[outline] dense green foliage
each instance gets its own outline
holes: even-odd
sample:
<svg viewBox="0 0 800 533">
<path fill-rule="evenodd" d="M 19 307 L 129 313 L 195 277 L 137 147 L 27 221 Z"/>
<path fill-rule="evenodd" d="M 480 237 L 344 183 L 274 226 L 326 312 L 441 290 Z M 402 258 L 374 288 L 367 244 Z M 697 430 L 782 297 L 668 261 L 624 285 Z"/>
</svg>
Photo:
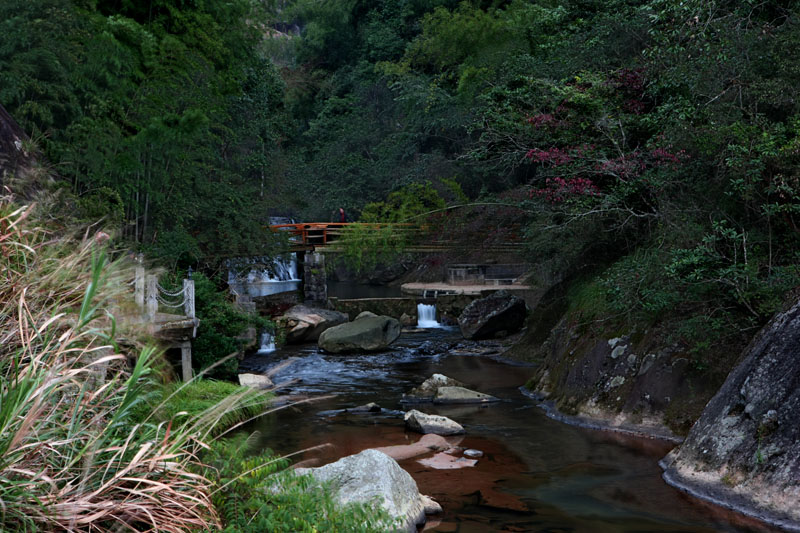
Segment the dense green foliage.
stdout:
<svg viewBox="0 0 800 533">
<path fill-rule="evenodd" d="M 271 248 L 260 226 L 275 205 L 307 219 L 330 219 L 338 207 L 366 221 L 399 222 L 442 207 L 478 201 L 489 208 L 434 220 L 431 226 L 475 225 L 465 233 L 474 244 L 478 218 L 494 221 L 497 230 L 524 223 L 530 255 L 553 280 L 594 271 L 612 309 L 648 323 L 675 309 L 714 333 L 746 336 L 775 309 L 786 289 L 798 283 L 800 192 L 797 167 L 800 142 L 798 6 L 795 2 L 615 0 L 569 2 L 529 0 L 480 1 L 422 0 L 250 2 L 152 2 L 146 9 L 135 2 L 56 0 L 9 1 L 0 5 L 0 101 L 29 130 L 80 199 L 77 204 L 87 219 L 105 215 L 130 241 L 171 263 L 214 263 L 226 255 L 260 255 Z"/>
<path fill-rule="evenodd" d="M 220 291 L 215 283 L 203 274 L 194 275 L 195 284 L 196 314 L 200 322 L 197 333 L 192 345 L 193 351 L 192 363 L 197 371 L 201 371 L 213 365 L 217 365 L 205 372 L 207 376 L 222 378 L 235 378 L 238 368 L 238 357 L 231 357 L 221 362 L 227 356 L 241 352 L 246 342 L 242 339 L 248 328 L 254 328 L 257 333 L 268 330 L 274 333 L 274 324 L 264 318 L 243 312 L 234 306 L 224 292 Z"/>
<path fill-rule="evenodd" d="M 259 4 L 245 0 L 188 3 L 165 1 L 143 3 L 131 2 L 51 0 L 11 0 L 0 3 L 0 101 L 41 146 L 59 174 L 67 179 L 87 219 L 105 214 L 129 241 L 168 263 L 216 263 L 220 257 L 244 253 L 263 254 L 270 243 L 262 227 L 268 209 L 276 206 L 273 155 L 280 137 L 283 108 L 283 83 L 274 65 L 259 51 L 260 31 L 247 21 L 265 19 Z"/>
<path fill-rule="evenodd" d="M 291 173 L 307 188 L 308 212 L 322 216 L 341 203 L 352 211 L 363 209 L 363 221 L 404 219 L 401 195 L 426 183 L 442 192 L 444 180 L 454 179 L 470 199 L 516 205 L 526 223 L 530 256 L 552 280 L 593 274 L 609 312 L 649 325 L 677 312 L 683 323 L 674 326 L 676 338 L 698 351 L 723 341 L 741 343 L 777 308 L 787 290 L 800 282 L 800 184 L 797 166 L 800 110 L 797 97 L 800 62 L 792 51 L 798 42 L 800 15 L 797 3 L 609 0 L 598 2 L 545 2 L 521 0 L 498 2 L 386 2 L 326 4 L 298 1 L 291 14 L 305 23 L 292 75 L 308 80 L 306 93 L 288 95 L 304 105 L 305 128 L 291 147 L 295 159 Z M 505 208 L 481 214 L 489 224 L 505 224 Z M 445 220 L 454 233 L 469 217 Z"/>
</svg>

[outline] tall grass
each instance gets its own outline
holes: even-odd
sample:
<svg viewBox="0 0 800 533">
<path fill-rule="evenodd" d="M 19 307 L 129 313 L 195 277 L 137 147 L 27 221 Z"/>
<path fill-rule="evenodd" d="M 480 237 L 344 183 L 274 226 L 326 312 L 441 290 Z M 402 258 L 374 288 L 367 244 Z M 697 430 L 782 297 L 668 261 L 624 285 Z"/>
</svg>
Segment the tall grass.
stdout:
<svg viewBox="0 0 800 533">
<path fill-rule="evenodd" d="M 146 396 L 157 352 L 149 348 L 126 354 L 115 341 L 117 325 L 110 310 L 124 307 L 132 271 L 123 261 L 110 262 L 101 245 L 88 236 L 81 239 L 55 238 L 43 229 L 30 226 L 28 209 L 16 209 L 7 201 L 0 200 L 0 455 L 0 528 L 4 531 L 153 531 L 176 532 L 218 529 L 221 525 L 211 501 L 212 482 L 199 473 L 205 470 L 198 458 L 213 427 L 232 409 L 251 400 L 246 392 L 232 396 L 189 420 L 135 423 L 134 412 Z"/>
</svg>

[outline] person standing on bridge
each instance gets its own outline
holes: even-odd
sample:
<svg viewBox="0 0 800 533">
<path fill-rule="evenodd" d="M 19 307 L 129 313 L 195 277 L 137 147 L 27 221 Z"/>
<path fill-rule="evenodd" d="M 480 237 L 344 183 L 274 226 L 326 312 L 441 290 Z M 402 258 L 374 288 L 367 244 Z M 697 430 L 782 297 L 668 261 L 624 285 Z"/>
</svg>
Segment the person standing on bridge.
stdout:
<svg viewBox="0 0 800 533">
<path fill-rule="evenodd" d="M 348 219 L 346 214 L 343 208 L 342 209 L 340 206 L 338 216 L 339 214 L 339 221 L 340 223 L 344 223 L 348 222 Z"/>
</svg>

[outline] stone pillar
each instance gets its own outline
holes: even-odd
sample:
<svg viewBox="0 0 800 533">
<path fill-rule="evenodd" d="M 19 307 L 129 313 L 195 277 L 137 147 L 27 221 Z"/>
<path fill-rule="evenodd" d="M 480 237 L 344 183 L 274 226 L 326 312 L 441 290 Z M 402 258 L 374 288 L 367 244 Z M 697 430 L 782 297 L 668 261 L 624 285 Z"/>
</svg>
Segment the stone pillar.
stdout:
<svg viewBox="0 0 800 533">
<path fill-rule="evenodd" d="M 146 275 L 146 310 L 147 316 L 150 321 L 154 321 L 158 308 L 158 302 L 157 298 L 158 294 L 158 290 L 157 286 L 158 280 L 157 276 L 153 275 Z"/>
<path fill-rule="evenodd" d="M 191 279 L 183 279 L 184 303 L 184 311 L 186 316 L 191 318 L 195 318 L 195 300 L 194 281 Z"/>
<path fill-rule="evenodd" d="M 135 287 L 135 302 L 140 309 L 143 309 L 145 304 L 145 268 L 140 264 L 135 267 L 134 289 Z"/>
<path fill-rule="evenodd" d="M 191 343 L 190 341 L 185 341 L 181 343 L 181 364 L 182 378 L 183 382 L 191 381 L 192 377 L 192 366 Z"/>
<path fill-rule="evenodd" d="M 326 277 L 324 255 L 317 252 L 305 253 L 304 270 L 304 299 L 307 304 L 321 306 L 327 306 L 327 294 Z"/>
</svg>

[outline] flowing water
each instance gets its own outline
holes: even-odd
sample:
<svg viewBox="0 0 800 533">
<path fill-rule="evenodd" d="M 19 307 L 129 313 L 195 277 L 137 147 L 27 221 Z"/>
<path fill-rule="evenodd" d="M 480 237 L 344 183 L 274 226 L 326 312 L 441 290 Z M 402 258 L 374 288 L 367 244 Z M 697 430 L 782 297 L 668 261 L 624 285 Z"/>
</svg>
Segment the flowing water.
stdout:
<svg viewBox="0 0 800 533">
<path fill-rule="evenodd" d="M 462 424 L 468 432 L 457 445 L 484 451 L 475 468 L 439 471 L 426 468 L 412 459 L 400 463 L 415 479 L 421 491 L 442 503 L 445 514 L 430 522 L 427 530 L 458 533 L 513 531 L 548 532 L 723 532 L 776 531 L 757 522 L 689 497 L 663 483 L 657 462 L 671 447 L 670 443 L 569 426 L 551 419 L 518 390 L 534 370 L 477 354 L 451 330 L 441 329 L 417 333 L 404 333 L 388 353 L 365 355 L 331 355 L 318 353 L 316 346 L 286 347 L 268 355 L 251 357 L 243 362 L 244 369 L 266 371 L 282 362 L 293 360 L 272 378 L 278 383 L 287 383 L 284 393 L 300 396 L 333 395 L 327 399 L 292 407 L 258 421 L 249 429 L 260 431 L 261 445 L 285 454 L 328 442 L 331 447 L 297 459 L 324 464 L 369 447 L 410 443 L 420 435 L 406 432 L 398 414 L 329 416 L 328 411 L 376 402 L 384 408 L 398 411 L 402 394 L 437 372 L 465 382 L 469 387 L 498 397 L 503 401 L 485 406 L 452 406 L 414 405 L 423 411 L 447 416 Z"/>
<path fill-rule="evenodd" d="M 296 253 L 292 253 L 285 257 L 275 258 L 269 268 L 257 268 L 243 269 L 240 263 L 237 268 L 230 268 L 228 274 L 228 284 L 230 289 L 237 294 L 253 297 L 262 297 L 289 291 L 297 290 L 301 281 L 298 272 Z"/>
<path fill-rule="evenodd" d="M 274 337 L 271 333 L 267 332 L 262 332 L 260 340 L 260 347 L 256 353 L 256 355 L 263 355 L 271 353 L 275 351 L 276 347 Z"/>
<path fill-rule="evenodd" d="M 443 326 L 436 320 L 436 306 L 422 303 L 417 304 L 417 317 L 418 315 L 417 326 L 420 328 L 439 328 Z"/>
</svg>

